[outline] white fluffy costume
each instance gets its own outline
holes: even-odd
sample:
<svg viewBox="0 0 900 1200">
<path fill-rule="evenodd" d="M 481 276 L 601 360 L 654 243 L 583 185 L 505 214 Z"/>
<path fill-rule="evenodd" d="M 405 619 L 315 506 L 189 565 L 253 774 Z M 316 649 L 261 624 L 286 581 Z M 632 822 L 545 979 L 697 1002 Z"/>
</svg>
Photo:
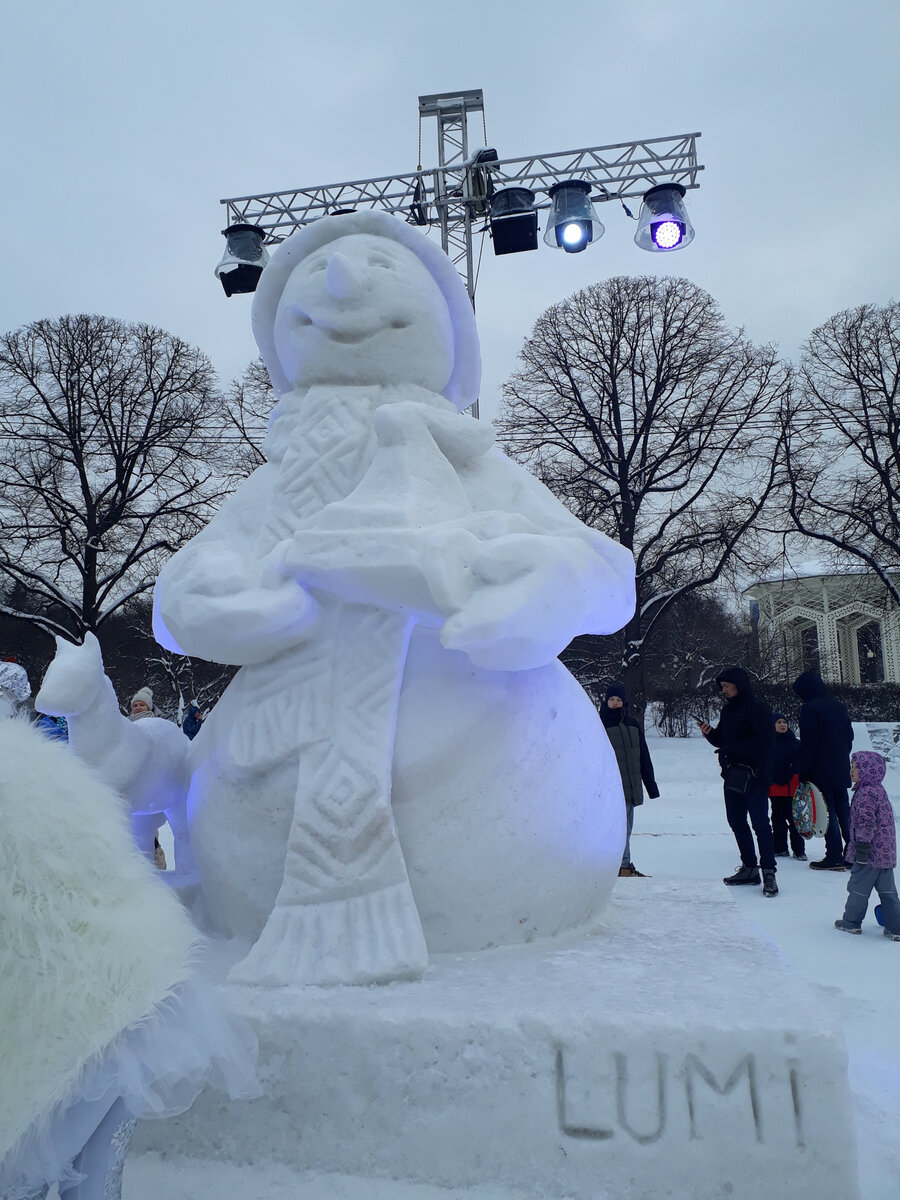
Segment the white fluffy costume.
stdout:
<svg viewBox="0 0 900 1200">
<path fill-rule="evenodd" d="M 80 1144 L 66 1145 L 65 1119 L 79 1104 L 122 1101 L 131 1116 L 166 1116 L 186 1109 L 210 1075 L 236 1095 L 253 1092 L 254 1039 L 251 1031 L 228 1019 L 211 989 L 194 978 L 199 938 L 179 902 L 155 876 L 154 867 L 134 849 L 123 802 L 65 747 L 46 739 L 21 721 L 0 722 L 0 1180 L 0 1195 L 19 1195 L 64 1177 Z"/>
<path fill-rule="evenodd" d="M 415 230 L 385 213 L 362 212 L 316 221 L 282 243 L 261 278 L 253 306 L 254 333 L 279 397 L 266 445 L 267 460 L 202 532 L 164 566 L 155 591 L 154 630 L 163 646 L 243 667 L 195 743 L 198 766 L 191 794 L 202 883 L 214 923 L 260 939 L 232 978 L 269 984 L 365 982 L 418 974 L 427 962 L 425 942 L 392 810 L 392 753 L 412 631 L 440 639 L 437 649 L 492 675 L 545 669 L 577 633 L 618 630 L 634 610 L 633 565 L 630 554 L 570 515 L 540 483 L 494 448 L 491 429 L 459 414 L 477 395 L 480 372 L 476 329 L 469 299 L 449 259 Z M 508 757 L 491 769 L 500 791 L 521 794 Z M 222 828 L 234 835 L 234 853 L 220 839 Z M 265 893 L 272 878 L 281 881 L 277 897 Z"/>
</svg>

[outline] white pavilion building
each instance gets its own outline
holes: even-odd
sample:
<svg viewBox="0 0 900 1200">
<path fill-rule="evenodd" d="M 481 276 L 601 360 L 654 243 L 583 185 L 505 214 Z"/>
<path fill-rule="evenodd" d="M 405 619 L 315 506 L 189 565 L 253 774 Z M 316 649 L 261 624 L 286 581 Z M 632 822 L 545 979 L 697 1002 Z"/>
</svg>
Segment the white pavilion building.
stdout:
<svg viewBox="0 0 900 1200">
<path fill-rule="evenodd" d="M 883 682 L 900 682 L 900 609 L 877 576 L 863 569 L 838 571 L 815 564 L 806 564 L 793 573 L 758 581 L 743 591 L 751 603 L 751 616 L 757 622 L 761 654 L 774 664 L 781 664 L 785 680 L 790 681 L 806 669 L 818 669 L 826 682 L 856 685 Z"/>
</svg>

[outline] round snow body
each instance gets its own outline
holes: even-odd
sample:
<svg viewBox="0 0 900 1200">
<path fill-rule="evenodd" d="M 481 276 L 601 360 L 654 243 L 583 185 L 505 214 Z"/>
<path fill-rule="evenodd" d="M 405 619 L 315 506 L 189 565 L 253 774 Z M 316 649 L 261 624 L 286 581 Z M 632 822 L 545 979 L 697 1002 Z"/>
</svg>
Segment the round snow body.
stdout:
<svg viewBox="0 0 900 1200">
<path fill-rule="evenodd" d="M 419 628 L 412 637 L 400 695 L 393 765 L 393 811 L 430 953 L 468 951 L 550 937 L 589 922 L 607 903 L 618 869 L 625 837 L 623 800 L 615 759 L 594 706 L 561 663 L 523 672 L 494 672 L 475 668 L 464 654 L 443 649 L 435 632 Z M 228 750 L 241 677 L 236 678 L 191 744 L 195 770 L 189 798 L 191 835 L 202 887 L 202 914 L 212 930 L 255 941 L 272 910 L 281 883 L 299 765 L 296 755 L 266 762 L 262 746 L 256 764 L 234 764 Z"/>
<path fill-rule="evenodd" d="M 435 633 L 419 629 L 411 641 L 400 698 L 393 773 L 393 808 L 412 886 L 430 952 L 462 952 L 550 937 L 590 922 L 607 904 L 621 861 L 625 835 L 625 809 L 616 761 L 596 710 L 579 684 L 558 660 L 534 671 L 489 672 L 473 666 L 464 654 L 443 650 Z"/>
</svg>

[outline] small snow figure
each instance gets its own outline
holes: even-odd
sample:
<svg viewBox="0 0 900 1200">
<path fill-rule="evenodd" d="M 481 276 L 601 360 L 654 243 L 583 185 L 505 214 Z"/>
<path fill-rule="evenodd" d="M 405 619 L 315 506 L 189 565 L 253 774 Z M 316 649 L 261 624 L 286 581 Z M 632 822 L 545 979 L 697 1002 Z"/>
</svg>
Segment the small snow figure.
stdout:
<svg viewBox="0 0 900 1200">
<path fill-rule="evenodd" d="M 167 874 L 167 882 L 177 887 L 196 883 L 196 868 L 190 843 L 186 807 L 187 788 L 189 780 L 188 747 L 176 724 L 153 715 L 153 695 L 147 687 L 135 694 L 131 719 L 122 715 L 111 681 L 105 674 L 99 640 L 89 631 L 80 647 L 57 638 L 57 652 L 44 677 L 35 703 L 42 712 L 66 718 L 71 750 L 96 770 L 103 780 L 129 802 L 134 838 L 146 857 L 154 861 L 157 829 L 168 820 L 175 841 L 175 871 Z"/>
<path fill-rule="evenodd" d="M 450 260 L 418 232 L 388 214 L 367 211 L 316 221 L 282 242 L 262 276 L 253 303 L 254 332 L 279 398 L 266 444 L 267 460 L 200 534 L 168 561 L 156 584 L 154 625 L 158 641 L 174 650 L 244 667 L 211 716 L 227 745 L 216 782 L 195 775 L 195 815 L 204 809 L 201 792 L 222 803 L 225 770 L 269 771 L 264 783 L 233 782 L 234 794 L 271 796 L 267 822 L 236 812 L 247 825 L 240 852 L 257 878 L 272 874 L 257 825 L 283 830 L 282 883 L 260 937 L 231 979 L 272 984 L 371 982 L 420 975 L 427 963 L 426 944 L 392 810 L 392 761 L 399 700 L 413 627 L 439 632 L 440 645 L 484 672 L 525 672 L 546 666 L 577 633 L 618 630 L 634 610 L 633 561 L 626 551 L 576 520 L 542 485 L 494 448 L 491 429 L 459 414 L 476 399 L 481 371 L 472 305 Z"/>
</svg>

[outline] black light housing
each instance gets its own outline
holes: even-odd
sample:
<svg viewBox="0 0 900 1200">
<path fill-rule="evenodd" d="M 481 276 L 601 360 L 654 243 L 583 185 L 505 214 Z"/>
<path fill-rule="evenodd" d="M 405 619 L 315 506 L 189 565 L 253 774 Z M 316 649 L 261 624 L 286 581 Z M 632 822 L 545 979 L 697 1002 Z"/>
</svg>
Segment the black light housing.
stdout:
<svg viewBox="0 0 900 1200">
<path fill-rule="evenodd" d="M 580 180 L 567 180 L 554 185 L 547 191 L 552 201 L 544 237 L 545 243 L 555 248 L 560 248 L 569 253 L 581 252 L 590 244 L 597 241 L 605 231 L 590 200 L 591 183 Z"/>
<path fill-rule="evenodd" d="M 219 279 L 227 296 L 255 292 L 261 274 L 270 257 L 264 247 L 266 233 L 261 227 L 244 223 L 236 223 L 222 231 L 226 239 L 226 248 L 222 258 L 215 268 L 215 274 Z"/>
<path fill-rule="evenodd" d="M 524 187 L 512 187 L 496 191 L 491 199 L 490 212 L 490 228 L 495 256 L 536 250 L 538 246 L 538 215 L 534 207 L 534 192 Z"/>
</svg>

